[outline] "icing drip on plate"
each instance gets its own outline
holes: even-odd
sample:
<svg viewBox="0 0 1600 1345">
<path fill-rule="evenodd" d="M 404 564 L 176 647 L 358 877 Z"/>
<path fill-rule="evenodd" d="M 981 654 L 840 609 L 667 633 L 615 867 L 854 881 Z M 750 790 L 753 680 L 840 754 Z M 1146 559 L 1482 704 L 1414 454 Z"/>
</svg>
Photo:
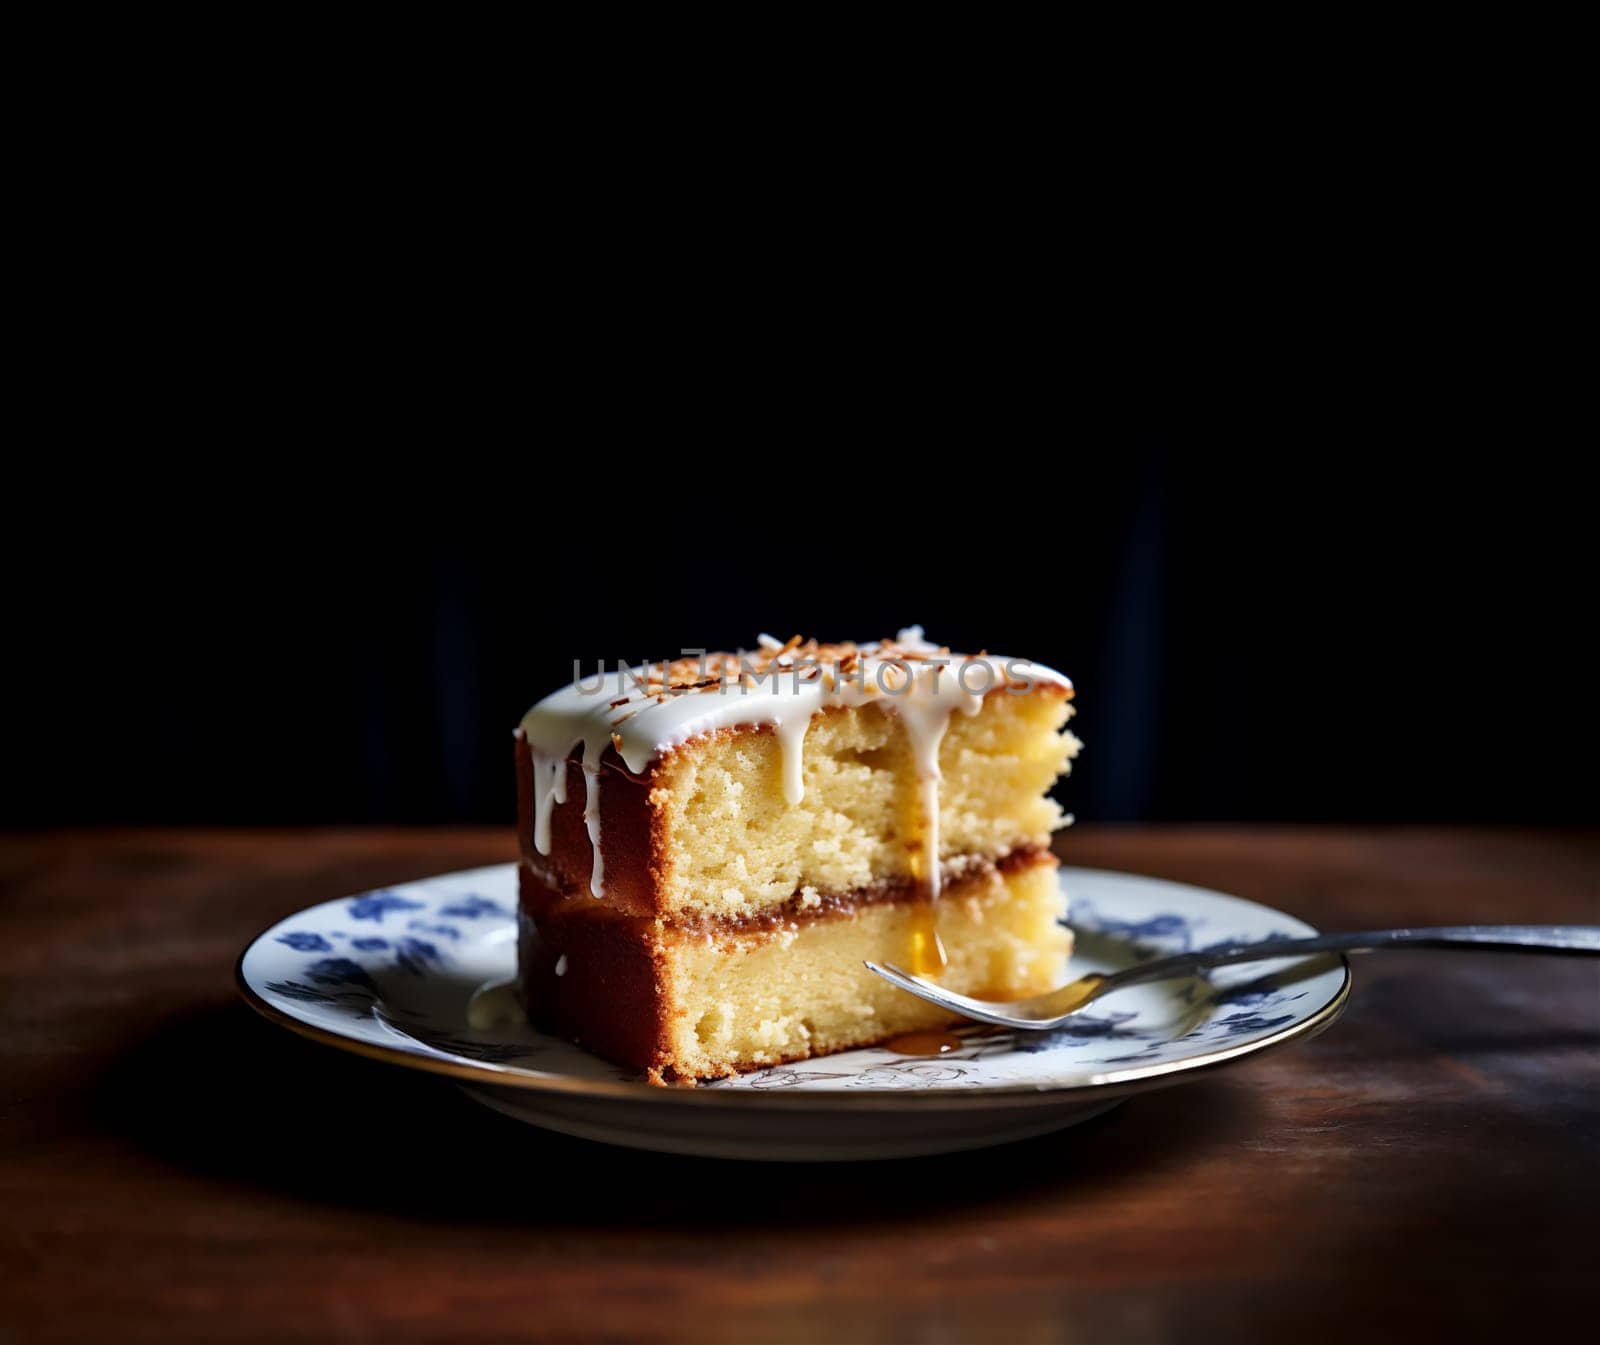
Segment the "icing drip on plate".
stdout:
<svg viewBox="0 0 1600 1345">
<path fill-rule="evenodd" d="M 920 844 L 913 865 L 929 898 L 915 969 L 929 975 L 945 964 L 932 923 L 932 903 L 939 896 L 939 750 L 952 713 L 977 714 L 991 688 L 1048 682 L 1071 690 L 1071 680 L 1041 664 L 984 654 L 960 655 L 926 641 L 919 626 L 886 641 L 860 645 L 777 640 L 764 634 L 752 654 L 715 654 L 660 663 L 574 682 L 540 701 L 522 719 L 521 730 L 532 751 L 536 851 L 549 855 L 551 809 L 567 802 L 567 759 L 581 750 L 585 821 L 593 852 L 590 894 L 603 896 L 604 872 L 600 811 L 604 752 L 611 747 L 631 774 L 642 774 L 659 755 L 707 732 L 736 725 L 771 725 L 780 745 L 785 800 L 793 807 L 804 795 L 803 744 L 812 716 L 824 709 L 874 703 L 902 720 L 917 772 L 914 831 Z"/>
</svg>

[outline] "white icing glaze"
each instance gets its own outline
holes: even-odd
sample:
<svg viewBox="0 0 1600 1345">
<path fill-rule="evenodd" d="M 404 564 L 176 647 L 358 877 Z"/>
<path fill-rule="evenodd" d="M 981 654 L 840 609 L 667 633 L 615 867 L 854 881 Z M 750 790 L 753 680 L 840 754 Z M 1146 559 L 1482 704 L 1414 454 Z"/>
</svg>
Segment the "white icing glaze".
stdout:
<svg viewBox="0 0 1600 1345">
<path fill-rule="evenodd" d="M 983 701 L 983 695 L 965 692 L 958 681 L 953 680 L 951 689 L 919 695 L 908 695 L 894 708 L 906 730 L 917 771 L 920 815 L 919 835 L 922 845 L 922 877 L 926 883 L 930 899 L 937 900 L 941 890 L 941 868 L 939 854 L 939 784 L 941 779 L 939 752 L 952 712 L 956 709 L 969 716 L 980 712 Z M 930 677 L 931 670 L 918 676 Z"/>
<path fill-rule="evenodd" d="M 602 894 L 604 869 L 600 827 L 600 796 L 601 766 L 604 744 L 598 744 L 592 736 L 586 739 L 582 767 L 586 789 L 584 818 L 593 853 L 590 891 L 597 898 Z"/>
<path fill-rule="evenodd" d="M 803 800 L 803 740 L 813 716 L 822 709 L 876 703 L 904 723 L 918 771 L 923 875 L 935 897 L 939 889 L 939 750 L 951 713 L 977 714 L 991 686 L 1048 682 L 1071 690 L 1071 680 L 1044 665 L 999 656 L 951 654 L 924 640 L 921 627 L 911 627 L 891 641 L 851 647 L 852 663 L 825 654 L 812 663 L 806 651 L 763 634 L 758 640 L 760 669 L 739 675 L 729 658 L 713 655 L 710 675 L 691 687 L 671 686 L 664 665 L 604 677 L 598 687 L 576 681 L 541 700 L 523 718 L 520 730 L 530 745 L 533 767 L 535 849 L 548 855 L 552 806 L 566 803 L 567 758 L 580 746 L 585 792 L 584 816 L 593 851 L 591 895 L 601 897 L 604 881 L 600 819 L 601 758 L 612 745 L 630 773 L 640 775 L 663 753 L 707 732 L 738 725 L 771 725 L 780 745 L 785 799 L 792 806 Z"/>
<path fill-rule="evenodd" d="M 535 802 L 535 844 L 540 853 L 550 853 L 550 823 L 553 804 L 566 802 L 566 764 L 565 755 L 547 758 L 535 753 L 533 757 Z"/>
</svg>

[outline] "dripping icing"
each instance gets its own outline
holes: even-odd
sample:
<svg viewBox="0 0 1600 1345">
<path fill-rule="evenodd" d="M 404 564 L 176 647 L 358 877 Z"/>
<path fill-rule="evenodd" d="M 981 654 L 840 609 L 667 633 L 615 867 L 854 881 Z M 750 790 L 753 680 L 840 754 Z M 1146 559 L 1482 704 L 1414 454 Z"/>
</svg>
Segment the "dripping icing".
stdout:
<svg viewBox="0 0 1600 1345">
<path fill-rule="evenodd" d="M 760 671 L 752 677 L 732 656 L 718 656 L 714 674 L 688 660 L 648 666 L 630 674 L 631 684 L 619 698 L 607 698 L 604 677 L 597 688 L 571 684 L 544 698 L 525 715 L 521 727 L 533 760 L 535 849 L 548 856 L 552 806 L 566 803 L 567 759 L 581 747 L 585 823 L 593 853 L 590 891 L 597 899 L 603 895 L 604 870 L 599 801 L 604 750 L 611 745 L 631 774 L 640 775 L 663 753 L 709 731 L 744 724 L 771 726 L 779 743 L 784 795 L 791 807 L 804 798 L 804 739 L 814 713 L 829 707 L 847 708 L 875 702 L 904 723 L 916 768 L 918 860 L 929 909 L 940 893 L 939 830 L 939 750 L 954 710 L 970 716 L 980 712 L 986 690 L 1014 679 L 1051 683 L 1071 690 L 1071 680 L 1041 664 L 989 655 L 956 655 L 925 640 L 921 627 L 911 627 L 890 641 L 854 646 L 801 647 L 798 637 L 785 644 L 765 634 L 758 639 Z M 930 951 L 923 964 L 936 972 L 944 962 L 930 918 L 923 920 Z M 967 691 L 962 676 L 971 665 L 987 668 L 980 690 Z M 804 665 L 810 649 L 822 655 L 822 667 Z"/>
</svg>

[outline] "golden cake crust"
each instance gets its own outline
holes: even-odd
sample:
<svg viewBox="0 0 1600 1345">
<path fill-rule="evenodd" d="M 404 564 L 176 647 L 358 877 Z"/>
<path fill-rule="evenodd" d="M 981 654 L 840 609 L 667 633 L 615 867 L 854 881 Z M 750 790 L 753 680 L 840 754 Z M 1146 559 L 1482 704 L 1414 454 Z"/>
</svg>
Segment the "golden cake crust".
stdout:
<svg viewBox="0 0 1600 1345">
<path fill-rule="evenodd" d="M 619 1063 L 645 1072 L 658 1083 L 671 1062 L 665 977 L 655 920 L 611 911 L 586 896 L 564 899 L 521 865 L 517 987 L 530 1021 Z"/>
<path fill-rule="evenodd" d="M 649 917 L 662 911 L 662 894 L 658 877 L 665 863 L 666 840 L 657 811 L 648 803 L 655 767 L 644 779 L 630 774 L 616 752 L 608 749 L 601 763 L 607 779 L 600 798 L 602 845 L 606 876 L 604 903 L 622 913 Z M 525 739 L 515 741 L 518 805 L 517 830 L 520 856 L 525 866 L 532 865 L 546 885 L 561 894 L 587 897 L 594 852 L 580 807 L 563 806 L 552 809 L 550 820 L 550 854 L 538 854 L 534 842 L 534 801 L 532 752 Z M 568 799 L 583 799 L 585 788 L 580 762 L 570 758 L 565 765 Z"/>
</svg>

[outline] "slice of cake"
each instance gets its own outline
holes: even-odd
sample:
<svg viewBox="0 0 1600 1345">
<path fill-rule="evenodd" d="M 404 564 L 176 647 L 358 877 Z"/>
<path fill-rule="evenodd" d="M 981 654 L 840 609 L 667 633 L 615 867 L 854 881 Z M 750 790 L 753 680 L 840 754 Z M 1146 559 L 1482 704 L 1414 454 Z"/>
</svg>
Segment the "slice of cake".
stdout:
<svg viewBox="0 0 1600 1345">
<path fill-rule="evenodd" d="M 531 1020 L 656 1080 L 702 1079 L 869 1044 L 950 1021 L 937 1008 L 893 988 L 865 969 L 866 959 L 904 964 L 960 992 L 1011 998 L 1059 985 L 1070 946 L 1049 838 L 1063 816 L 1046 792 L 1080 746 L 1064 726 L 1071 713 L 1071 681 L 1039 664 L 987 655 L 953 655 L 912 629 L 881 643 L 828 645 L 763 637 L 755 654 L 714 654 L 578 680 L 533 706 L 516 734 L 520 852 L 519 990 Z"/>
</svg>

